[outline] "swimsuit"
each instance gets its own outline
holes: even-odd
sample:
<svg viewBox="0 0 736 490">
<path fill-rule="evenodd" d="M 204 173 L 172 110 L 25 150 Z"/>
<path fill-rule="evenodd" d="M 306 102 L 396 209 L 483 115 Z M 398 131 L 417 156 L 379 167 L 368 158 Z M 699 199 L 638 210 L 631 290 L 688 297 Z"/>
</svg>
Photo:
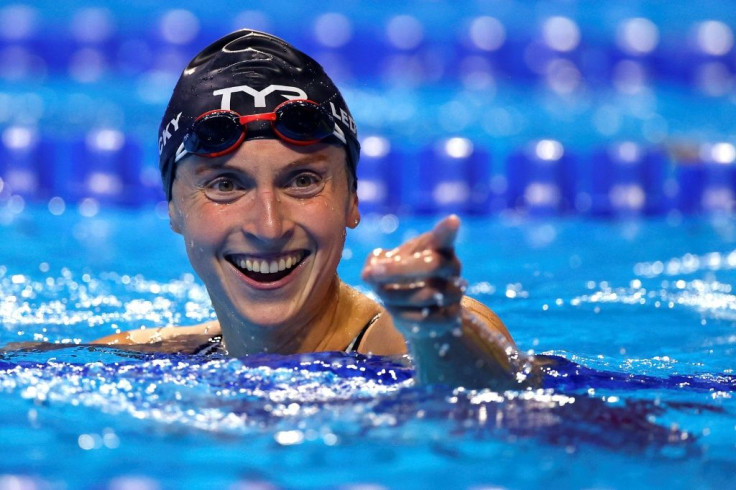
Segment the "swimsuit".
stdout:
<svg viewBox="0 0 736 490">
<path fill-rule="evenodd" d="M 347 353 L 356 352 L 364 336 L 367 332 L 370 327 L 380 318 L 381 314 L 382 313 L 378 313 L 370 319 L 368 323 L 364 326 L 358 334 L 348 345 L 343 351 Z"/>
<path fill-rule="evenodd" d="M 195 349 L 192 354 L 195 355 L 211 355 L 217 353 L 226 353 L 222 345 L 222 335 L 215 335 L 209 339 L 207 343 L 200 346 Z M 363 338 L 369 329 L 380 317 L 382 313 L 378 313 L 370 319 L 368 323 L 362 328 L 358 334 L 348 345 L 343 352 L 350 353 L 356 352 Z"/>
<path fill-rule="evenodd" d="M 227 354 L 222 345 L 222 335 L 215 335 L 208 340 L 207 343 L 199 346 L 191 353 L 194 355 L 204 355 L 202 356 L 210 355 L 218 353 L 223 354 Z"/>
</svg>

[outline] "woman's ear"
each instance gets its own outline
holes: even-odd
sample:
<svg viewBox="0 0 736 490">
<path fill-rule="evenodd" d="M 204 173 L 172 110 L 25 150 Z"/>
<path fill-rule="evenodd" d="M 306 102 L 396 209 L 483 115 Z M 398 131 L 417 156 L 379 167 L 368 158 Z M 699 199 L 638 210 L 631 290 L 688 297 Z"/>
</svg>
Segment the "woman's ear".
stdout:
<svg viewBox="0 0 736 490">
<path fill-rule="evenodd" d="M 352 229 L 356 228 L 359 223 L 361 218 L 358 205 L 358 199 L 357 192 L 351 192 L 351 198 L 350 208 L 347 217 L 347 221 L 346 226 Z"/>
</svg>

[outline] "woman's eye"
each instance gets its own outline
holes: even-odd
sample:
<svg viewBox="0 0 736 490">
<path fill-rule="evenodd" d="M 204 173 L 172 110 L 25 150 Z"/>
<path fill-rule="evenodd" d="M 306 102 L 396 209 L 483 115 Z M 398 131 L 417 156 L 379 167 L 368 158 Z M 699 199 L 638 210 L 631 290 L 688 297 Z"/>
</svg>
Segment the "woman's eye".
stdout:
<svg viewBox="0 0 736 490">
<path fill-rule="evenodd" d="M 235 191 L 238 187 L 236 182 L 233 178 L 227 177 L 218 177 L 207 184 L 206 187 L 209 191 L 210 190 L 217 192 L 221 192 L 225 193 Z"/>
<path fill-rule="evenodd" d="M 234 182 L 230 179 L 219 179 L 210 186 L 215 190 L 219 192 L 230 192 L 235 190 L 235 186 Z"/>
<path fill-rule="evenodd" d="M 204 185 L 204 193 L 212 200 L 219 201 L 235 199 L 239 195 L 238 192 L 242 188 L 235 179 L 227 177 L 219 177 Z"/>
<path fill-rule="evenodd" d="M 294 187 L 305 188 L 317 184 L 318 180 L 317 176 L 310 174 L 299 174 L 293 181 Z"/>
</svg>

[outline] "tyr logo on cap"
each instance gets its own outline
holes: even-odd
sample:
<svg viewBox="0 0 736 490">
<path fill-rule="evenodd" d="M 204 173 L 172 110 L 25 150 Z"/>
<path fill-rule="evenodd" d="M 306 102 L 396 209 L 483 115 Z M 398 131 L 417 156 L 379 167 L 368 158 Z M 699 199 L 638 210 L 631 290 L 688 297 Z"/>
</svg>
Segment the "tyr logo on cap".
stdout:
<svg viewBox="0 0 736 490">
<path fill-rule="evenodd" d="M 307 99 L 309 98 L 303 90 L 297 87 L 281 85 L 270 85 L 260 91 L 256 90 L 248 86 L 242 85 L 213 91 L 213 95 L 222 96 L 220 108 L 224 110 L 231 110 L 231 94 L 239 92 L 243 92 L 252 96 L 254 100 L 254 107 L 266 107 L 266 97 L 274 92 L 280 92 L 283 97 L 288 100 L 301 99 Z"/>
</svg>

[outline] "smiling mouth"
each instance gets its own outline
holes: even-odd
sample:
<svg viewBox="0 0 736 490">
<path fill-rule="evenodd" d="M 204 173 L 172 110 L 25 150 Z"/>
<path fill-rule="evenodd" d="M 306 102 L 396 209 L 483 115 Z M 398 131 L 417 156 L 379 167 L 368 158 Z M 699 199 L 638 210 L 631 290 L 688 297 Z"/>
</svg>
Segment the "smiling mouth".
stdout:
<svg viewBox="0 0 736 490">
<path fill-rule="evenodd" d="M 275 282 L 284 278 L 294 271 L 297 266 L 300 265 L 309 254 L 307 250 L 301 250 L 282 255 L 267 257 L 261 257 L 241 254 L 226 256 L 227 260 L 237 268 L 242 274 L 255 281 L 265 283 Z"/>
</svg>

